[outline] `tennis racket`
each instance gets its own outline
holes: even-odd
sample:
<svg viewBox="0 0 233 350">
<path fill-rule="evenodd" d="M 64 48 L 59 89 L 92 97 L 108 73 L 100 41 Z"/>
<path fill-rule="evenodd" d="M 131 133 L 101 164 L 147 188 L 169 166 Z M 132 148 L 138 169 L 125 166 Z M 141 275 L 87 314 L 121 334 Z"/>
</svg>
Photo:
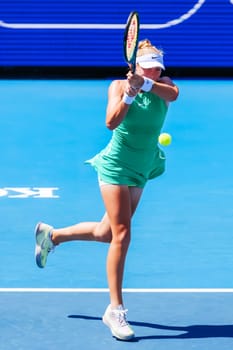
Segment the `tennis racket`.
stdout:
<svg viewBox="0 0 233 350">
<path fill-rule="evenodd" d="M 130 14 L 127 21 L 124 34 L 123 46 L 124 52 L 124 57 L 130 68 L 130 69 L 133 73 L 135 72 L 136 64 L 136 56 L 138 43 L 139 35 L 139 29 L 140 25 L 139 20 L 139 16 L 137 12 L 134 11 L 130 13 Z"/>
</svg>

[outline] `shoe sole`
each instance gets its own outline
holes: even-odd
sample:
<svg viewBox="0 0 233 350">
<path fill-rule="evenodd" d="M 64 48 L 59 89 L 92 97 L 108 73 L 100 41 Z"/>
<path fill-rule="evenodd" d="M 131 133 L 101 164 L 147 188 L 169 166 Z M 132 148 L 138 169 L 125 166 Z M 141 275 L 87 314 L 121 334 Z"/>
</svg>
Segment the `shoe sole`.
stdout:
<svg viewBox="0 0 233 350">
<path fill-rule="evenodd" d="M 38 223 L 36 226 L 35 230 L 36 242 L 35 253 L 36 263 L 39 268 L 44 268 L 44 266 L 42 266 L 41 261 L 41 249 L 39 244 L 38 243 L 38 238 L 37 240 L 38 232 L 39 228 L 41 223 Z"/>
<path fill-rule="evenodd" d="M 113 329 L 105 316 L 103 316 L 102 320 L 105 325 L 110 329 L 113 336 L 120 340 L 122 340 L 126 341 L 131 340 L 133 339 L 135 335 L 133 334 L 129 336 L 118 335 L 120 334 L 116 333 L 114 329 Z"/>
</svg>

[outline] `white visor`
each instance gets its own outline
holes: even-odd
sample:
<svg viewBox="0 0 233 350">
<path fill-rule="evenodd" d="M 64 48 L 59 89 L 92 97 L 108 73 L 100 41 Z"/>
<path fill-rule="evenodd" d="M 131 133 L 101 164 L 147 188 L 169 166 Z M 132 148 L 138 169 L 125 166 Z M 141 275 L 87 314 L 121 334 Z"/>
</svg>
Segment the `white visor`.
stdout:
<svg viewBox="0 0 233 350">
<path fill-rule="evenodd" d="M 148 68 L 158 67 L 164 70 L 165 70 L 165 67 L 163 61 L 163 56 L 160 54 L 155 53 L 151 53 L 141 56 L 137 57 L 136 62 L 137 63 L 143 68 L 147 69 Z"/>
</svg>

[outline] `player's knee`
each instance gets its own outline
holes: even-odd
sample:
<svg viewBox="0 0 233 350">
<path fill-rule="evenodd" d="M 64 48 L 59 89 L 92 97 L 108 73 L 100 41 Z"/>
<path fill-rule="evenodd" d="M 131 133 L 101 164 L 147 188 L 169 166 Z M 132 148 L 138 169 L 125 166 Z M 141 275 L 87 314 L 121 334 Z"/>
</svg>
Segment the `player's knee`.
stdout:
<svg viewBox="0 0 233 350">
<path fill-rule="evenodd" d="M 130 228 L 128 226 L 122 225 L 115 230 L 113 238 L 114 243 L 115 243 L 123 247 L 128 247 L 128 246 L 130 243 L 131 236 L 130 233 Z"/>
</svg>

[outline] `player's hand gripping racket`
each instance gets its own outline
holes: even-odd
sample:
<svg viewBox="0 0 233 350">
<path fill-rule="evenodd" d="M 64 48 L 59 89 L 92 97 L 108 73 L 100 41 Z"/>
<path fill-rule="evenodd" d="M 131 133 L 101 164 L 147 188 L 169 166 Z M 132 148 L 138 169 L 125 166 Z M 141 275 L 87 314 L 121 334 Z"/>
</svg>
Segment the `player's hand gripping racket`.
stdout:
<svg viewBox="0 0 233 350">
<path fill-rule="evenodd" d="M 123 49 L 124 47 L 124 57 L 130 68 L 130 69 L 133 73 L 135 72 L 136 64 L 136 56 L 138 43 L 139 35 L 139 29 L 140 25 L 139 21 L 139 17 L 138 13 L 134 11 L 135 12 L 131 12 L 128 18 L 125 29 L 124 36 Z"/>
</svg>

